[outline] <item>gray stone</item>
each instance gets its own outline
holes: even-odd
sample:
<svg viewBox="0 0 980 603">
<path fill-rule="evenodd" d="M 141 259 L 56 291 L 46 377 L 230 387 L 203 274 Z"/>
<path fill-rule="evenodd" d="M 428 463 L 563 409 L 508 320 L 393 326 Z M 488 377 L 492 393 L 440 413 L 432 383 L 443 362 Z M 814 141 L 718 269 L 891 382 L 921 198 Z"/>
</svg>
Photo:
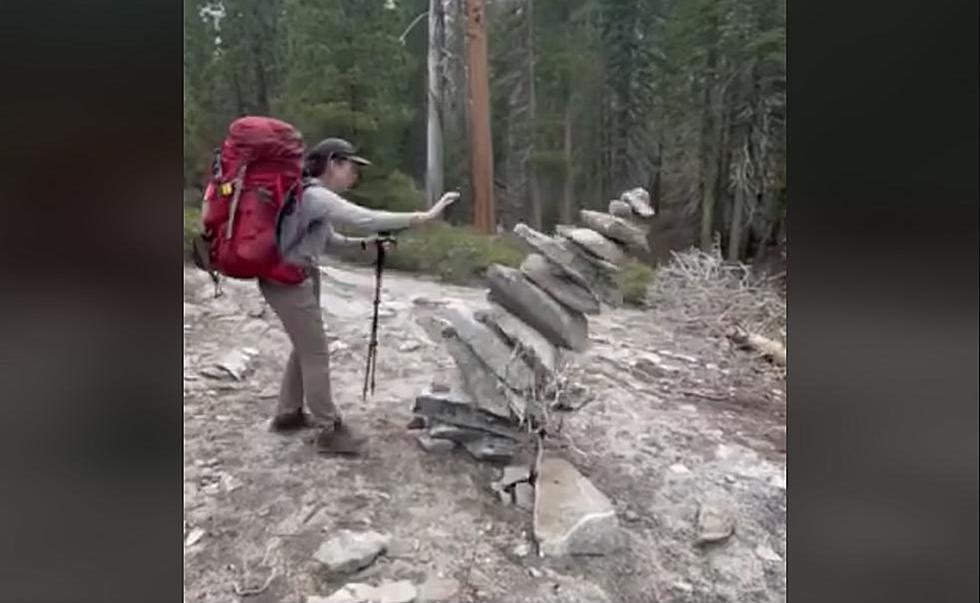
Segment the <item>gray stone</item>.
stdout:
<svg viewBox="0 0 980 603">
<path fill-rule="evenodd" d="M 599 315 L 600 309 L 599 301 L 590 290 L 577 284 L 571 280 L 561 276 L 561 270 L 543 256 L 535 253 L 528 254 L 520 267 L 521 272 L 532 282 L 548 293 L 555 299 L 570 309 L 585 314 Z"/>
<path fill-rule="evenodd" d="M 429 578 L 418 587 L 418 603 L 435 603 L 455 601 L 459 592 L 461 587 L 459 582 L 452 578 Z"/>
<path fill-rule="evenodd" d="M 420 415 L 415 415 L 410 419 L 406 425 L 406 429 L 411 430 L 415 430 L 424 429 L 427 425 L 427 421 L 425 417 Z"/>
<path fill-rule="evenodd" d="M 428 435 L 433 438 L 439 439 L 450 440 L 457 442 L 465 442 L 479 439 L 487 435 L 487 432 L 453 425 L 435 422 L 429 429 Z"/>
<path fill-rule="evenodd" d="M 450 452 L 455 449 L 456 443 L 449 439 L 437 438 L 424 434 L 420 434 L 417 438 L 420 447 L 427 452 L 435 454 L 442 454 Z"/>
<path fill-rule="evenodd" d="M 716 505 L 705 503 L 700 506 L 697 519 L 698 531 L 697 544 L 701 546 L 721 542 L 726 540 L 734 534 L 734 519 L 730 512 Z"/>
<path fill-rule="evenodd" d="M 593 292 L 599 300 L 613 306 L 622 305 L 622 295 L 613 279 L 617 267 L 601 260 L 592 261 L 577 250 L 571 241 L 550 237 L 523 224 L 519 224 L 514 227 L 514 231 L 531 249 L 545 257 L 561 270 L 564 276 Z"/>
<path fill-rule="evenodd" d="M 629 251 L 636 253 L 649 253 L 650 249 L 644 232 L 626 220 L 609 214 L 587 210 L 580 210 L 580 218 L 583 225 L 596 231 L 607 237 L 624 245 Z"/>
<path fill-rule="evenodd" d="M 650 195 L 643 187 L 636 187 L 622 193 L 620 199 L 624 202 L 628 204 L 633 213 L 642 218 L 649 218 L 655 216 L 655 211 L 650 202 Z"/>
<path fill-rule="evenodd" d="M 252 354 L 253 349 L 230 350 L 217 360 L 214 367 L 223 371 L 235 379 L 240 381 L 251 372 L 253 360 L 257 353 Z M 217 376 L 221 374 L 212 371 L 206 374 L 209 376 Z"/>
<path fill-rule="evenodd" d="M 549 378 L 555 374 L 559 367 L 561 359 L 559 349 L 538 331 L 497 304 L 491 303 L 489 308 L 479 310 L 474 314 L 478 320 L 496 329 L 530 360 L 532 365 L 544 376 Z"/>
<path fill-rule="evenodd" d="M 520 440 L 525 436 L 513 423 L 476 408 L 471 399 L 457 389 L 436 392 L 430 388 L 417 395 L 412 411 L 425 416 L 432 422 L 440 422 L 481 431 L 515 440 Z"/>
<path fill-rule="evenodd" d="M 516 483 L 529 481 L 531 472 L 529 467 L 525 465 L 510 465 L 503 468 L 501 478 L 495 483 L 502 488 L 506 488 Z"/>
<path fill-rule="evenodd" d="M 556 232 L 600 259 L 616 264 L 621 264 L 627 257 L 625 251 L 615 242 L 592 229 L 563 225 L 556 226 Z"/>
<path fill-rule="evenodd" d="M 547 258 L 562 270 L 566 276 L 581 286 L 588 288 L 590 283 L 585 274 L 580 271 L 582 261 L 570 250 L 564 249 L 552 238 L 520 222 L 514 227 L 513 232 L 519 236 L 531 249 Z"/>
<path fill-rule="evenodd" d="M 390 536 L 371 531 L 365 532 L 354 532 L 346 530 L 342 530 L 335 536 L 321 544 L 314 554 L 314 558 L 325 565 L 331 572 L 353 572 L 368 566 L 379 556 L 384 553 L 391 541 Z"/>
<path fill-rule="evenodd" d="M 328 597 L 321 597 L 311 596 L 306 599 L 307 603 L 414 603 L 418 600 L 418 590 L 410 581 L 401 580 L 399 581 L 386 581 L 376 586 L 363 583 L 350 583 L 335 592 Z"/>
<path fill-rule="evenodd" d="M 514 484 L 514 502 L 516 506 L 524 510 L 530 511 L 533 510 L 534 502 L 534 488 L 529 482 L 521 482 Z"/>
<path fill-rule="evenodd" d="M 534 386 L 534 376 L 531 369 L 515 350 L 492 329 L 478 320 L 470 310 L 458 302 L 447 307 L 445 313 L 456 334 L 498 378 L 518 392 L 530 392 Z"/>
<path fill-rule="evenodd" d="M 540 463 L 536 473 L 534 511 L 534 532 L 541 554 L 546 556 L 589 555 L 607 554 L 623 547 L 623 535 L 620 531 L 614 507 L 606 496 L 602 493 L 572 465 L 563 459 L 545 456 Z"/>
<path fill-rule="evenodd" d="M 537 330 L 554 344 L 577 351 L 584 351 L 587 345 L 587 320 L 583 314 L 569 310 L 527 279 L 517 270 L 495 264 L 486 269 L 490 290 L 489 299 L 499 304 Z"/>
<path fill-rule="evenodd" d="M 446 348 L 458 366 L 463 387 L 475 407 L 486 412 L 508 420 L 514 417 L 523 420 L 527 404 L 526 399 L 512 390 L 494 374 L 469 346 L 461 340 L 453 329 L 443 334 Z"/>
<path fill-rule="evenodd" d="M 557 234 L 553 239 L 558 246 L 574 256 L 589 282 L 589 290 L 602 302 L 615 307 L 621 306 L 623 302 L 623 296 L 616 278 L 619 268 L 613 264 L 597 258 L 586 252 L 571 241 Z"/>
<path fill-rule="evenodd" d="M 611 215 L 629 220 L 634 217 L 633 211 L 631 207 L 627 202 L 618 199 L 609 201 L 608 211 Z"/>
<path fill-rule="evenodd" d="M 478 440 L 467 442 L 463 444 L 467 451 L 477 460 L 495 463 L 507 463 L 512 460 L 517 450 L 516 444 L 513 440 L 492 436 L 486 436 Z"/>
<path fill-rule="evenodd" d="M 552 237 L 560 246 L 572 252 L 577 257 L 585 262 L 585 273 L 590 281 L 590 287 L 595 288 L 598 284 L 602 284 L 614 278 L 620 271 L 620 267 L 614 263 L 606 260 L 598 256 L 574 241 L 559 233 L 557 233 Z"/>
</svg>

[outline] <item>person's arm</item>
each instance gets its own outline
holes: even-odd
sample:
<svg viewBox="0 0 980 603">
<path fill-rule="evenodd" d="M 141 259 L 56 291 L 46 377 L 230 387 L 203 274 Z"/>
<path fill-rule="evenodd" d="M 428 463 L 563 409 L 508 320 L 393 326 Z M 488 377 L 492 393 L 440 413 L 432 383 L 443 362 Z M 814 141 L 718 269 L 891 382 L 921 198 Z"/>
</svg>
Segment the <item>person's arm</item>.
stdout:
<svg viewBox="0 0 980 603">
<path fill-rule="evenodd" d="M 319 189 L 319 193 L 324 202 L 328 205 L 328 213 L 330 222 L 335 226 L 352 228 L 361 231 L 381 232 L 386 231 L 395 231 L 414 227 L 438 218 L 445 209 L 459 197 L 459 193 L 448 193 L 435 205 L 427 211 L 421 212 L 394 212 L 379 210 L 374 210 L 357 205 L 326 189 Z"/>
</svg>

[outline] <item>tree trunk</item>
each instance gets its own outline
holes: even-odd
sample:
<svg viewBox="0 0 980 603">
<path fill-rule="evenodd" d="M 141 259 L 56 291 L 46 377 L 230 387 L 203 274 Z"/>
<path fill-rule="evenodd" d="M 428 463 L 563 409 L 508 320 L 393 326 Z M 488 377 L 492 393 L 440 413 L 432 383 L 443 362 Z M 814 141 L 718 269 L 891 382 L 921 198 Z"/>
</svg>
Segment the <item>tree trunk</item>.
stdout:
<svg viewBox="0 0 980 603">
<path fill-rule="evenodd" d="M 572 151 L 572 106 L 570 98 L 566 98 L 566 102 L 563 119 L 564 138 L 563 147 L 564 166 L 565 170 L 563 176 L 563 190 L 561 210 L 560 214 L 562 223 L 567 224 L 572 224 L 574 207 L 573 198 L 573 179 L 574 171 Z"/>
<path fill-rule="evenodd" d="M 745 201 L 745 192 L 744 187 L 737 184 L 734 191 L 734 201 L 732 209 L 729 233 L 727 257 L 729 261 L 736 261 L 740 259 L 740 252 L 742 248 L 743 224 L 743 217 Z"/>
<path fill-rule="evenodd" d="M 534 7 L 533 0 L 526 0 L 526 28 L 528 95 L 528 105 L 530 132 L 529 163 L 527 170 L 530 188 L 531 219 L 533 228 L 541 231 L 543 222 L 543 211 L 537 172 L 533 158 L 536 147 L 536 126 L 537 112 L 535 75 L 534 20 Z"/>
<path fill-rule="evenodd" d="M 427 92 L 427 104 L 428 108 L 427 123 L 426 184 L 426 198 L 429 208 L 436 203 L 444 188 L 443 161 L 443 133 L 441 112 L 443 95 L 442 90 L 442 73 L 440 69 L 444 38 L 442 0 L 430 0 L 428 18 Z"/>
<path fill-rule="evenodd" d="M 493 197 L 493 187 L 492 142 L 490 130 L 489 87 L 488 77 L 486 29 L 484 0 L 466 0 L 467 20 L 467 57 L 469 68 L 468 80 L 469 94 L 469 108 L 471 173 L 473 202 L 473 226 L 479 233 L 492 234 L 495 230 L 495 217 Z"/>
<path fill-rule="evenodd" d="M 707 95 L 708 99 L 707 108 L 708 118 L 711 124 L 708 130 L 708 143 L 705 150 L 704 165 L 704 174 L 702 185 L 701 230 L 700 234 L 701 248 L 706 251 L 712 248 L 714 233 L 714 220 L 715 216 L 720 165 L 719 156 L 721 148 L 723 120 L 719 109 L 721 104 L 720 100 L 721 94 L 720 86 L 713 82 L 708 85 Z"/>
</svg>

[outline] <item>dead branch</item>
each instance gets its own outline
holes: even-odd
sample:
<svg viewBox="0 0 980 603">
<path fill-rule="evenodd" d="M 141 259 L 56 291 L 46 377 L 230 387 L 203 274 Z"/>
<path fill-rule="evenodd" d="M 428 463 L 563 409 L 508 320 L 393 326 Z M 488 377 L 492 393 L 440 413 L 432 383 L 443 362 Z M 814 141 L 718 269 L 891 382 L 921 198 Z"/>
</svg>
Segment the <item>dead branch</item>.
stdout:
<svg viewBox="0 0 980 603">
<path fill-rule="evenodd" d="M 736 325 L 731 328 L 725 335 L 731 342 L 741 349 L 757 352 L 765 358 L 780 366 L 786 366 L 786 348 L 781 344 L 771 339 L 748 331 L 741 327 Z"/>
</svg>

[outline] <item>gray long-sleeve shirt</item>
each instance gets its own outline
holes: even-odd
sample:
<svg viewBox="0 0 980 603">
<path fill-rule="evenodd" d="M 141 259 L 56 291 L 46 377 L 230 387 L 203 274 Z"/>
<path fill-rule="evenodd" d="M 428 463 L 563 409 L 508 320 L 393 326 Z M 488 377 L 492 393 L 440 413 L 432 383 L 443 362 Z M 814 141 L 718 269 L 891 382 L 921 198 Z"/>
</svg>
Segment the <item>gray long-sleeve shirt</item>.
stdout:
<svg viewBox="0 0 980 603">
<path fill-rule="evenodd" d="M 331 247 L 359 243 L 362 239 L 346 237 L 336 232 L 334 226 L 372 232 L 393 231 L 409 228 L 423 214 L 416 212 L 393 212 L 374 210 L 353 204 L 324 186 L 319 180 L 313 179 L 303 193 L 301 202 L 281 212 L 277 229 L 277 242 L 283 258 L 289 263 L 306 266 L 318 264 L 320 254 Z"/>
</svg>

